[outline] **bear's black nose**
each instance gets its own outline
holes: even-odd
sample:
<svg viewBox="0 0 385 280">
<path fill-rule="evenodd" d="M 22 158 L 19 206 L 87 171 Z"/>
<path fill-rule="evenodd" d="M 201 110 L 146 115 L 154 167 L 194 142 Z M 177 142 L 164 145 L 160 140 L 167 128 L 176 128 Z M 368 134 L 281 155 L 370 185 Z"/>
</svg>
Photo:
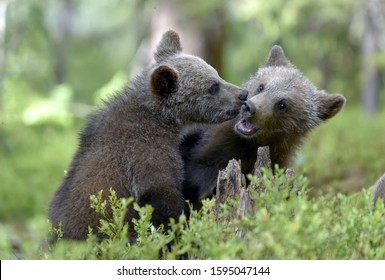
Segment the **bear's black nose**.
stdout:
<svg viewBox="0 0 385 280">
<path fill-rule="evenodd" d="M 242 91 L 239 96 L 239 99 L 242 101 L 246 101 L 248 96 L 248 93 L 250 93 L 246 90 L 242 90 Z"/>
<path fill-rule="evenodd" d="M 248 114 L 252 115 L 256 113 L 256 108 L 252 101 L 250 100 L 246 100 L 243 104 L 245 112 L 250 113 Z"/>
</svg>

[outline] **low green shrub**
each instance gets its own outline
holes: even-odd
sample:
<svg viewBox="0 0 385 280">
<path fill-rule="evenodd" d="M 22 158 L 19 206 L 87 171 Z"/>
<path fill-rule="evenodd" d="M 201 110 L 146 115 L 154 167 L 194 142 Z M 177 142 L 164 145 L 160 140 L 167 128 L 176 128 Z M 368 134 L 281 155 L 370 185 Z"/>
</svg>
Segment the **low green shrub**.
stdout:
<svg viewBox="0 0 385 280">
<path fill-rule="evenodd" d="M 91 232 L 86 242 L 61 240 L 43 257 L 49 259 L 178 259 L 187 257 L 191 259 L 366 259 L 385 259 L 385 209 L 382 201 L 373 206 L 370 188 L 349 196 L 342 194 L 329 194 L 316 198 L 308 198 L 308 179 L 302 175 L 286 178 L 283 170 L 277 169 L 274 176 L 271 172 L 265 171 L 262 179 L 250 178 L 255 182 L 261 185 L 266 191 L 259 194 L 255 191 L 252 192 L 256 203 L 255 210 L 242 217 L 236 216 L 238 198 L 234 198 L 219 207 L 218 215 L 214 214 L 215 200 L 204 200 L 202 210 L 192 210 L 188 221 L 185 215 L 181 215 L 178 221 L 172 220 L 170 228 L 166 231 L 162 228 L 156 229 L 150 224 L 152 209 L 149 205 L 140 209 L 135 203 L 135 208 L 139 213 L 139 219 L 134 221 L 135 229 L 138 233 L 138 239 L 134 244 L 130 244 L 127 237 L 128 225 L 122 223 L 127 203 L 134 203 L 130 200 L 119 200 L 112 190 L 108 201 L 102 201 L 101 195 L 92 197 L 93 207 L 102 214 L 108 202 L 115 213 L 111 219 L 104 215 L 98 230 L 109 237 L 100 241 Z M 246 235 L 242 238 L 237 232 L 244 231 Z"/>
</svg>

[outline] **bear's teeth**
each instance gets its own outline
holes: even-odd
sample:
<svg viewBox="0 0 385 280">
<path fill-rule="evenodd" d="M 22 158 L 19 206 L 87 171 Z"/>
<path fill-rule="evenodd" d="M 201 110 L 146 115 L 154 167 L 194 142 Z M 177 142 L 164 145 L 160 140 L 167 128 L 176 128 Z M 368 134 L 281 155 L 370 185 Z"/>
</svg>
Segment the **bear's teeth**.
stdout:
<svg viewBox="0 0 385 280">
<path fill-rule="evenodd" d="M 256 126 L 248 121 L 246 120 L 248 119 L 242 119 L 242 120 L 238 122 L 237 127 L 238 131 L 243 134 L 247 136 L 249 136 L 253 134 L 258 130 Z"/>
</svg>

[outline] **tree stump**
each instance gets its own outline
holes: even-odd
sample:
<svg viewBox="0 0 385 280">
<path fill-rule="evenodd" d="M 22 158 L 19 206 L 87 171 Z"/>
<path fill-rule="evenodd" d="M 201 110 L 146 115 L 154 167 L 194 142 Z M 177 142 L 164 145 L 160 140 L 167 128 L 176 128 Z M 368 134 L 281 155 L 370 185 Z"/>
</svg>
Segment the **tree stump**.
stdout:
<svg viewBox="0 0 385 280">
<path fill-rule="evenodd" d="M 227 167 L 223 170 L 219 171 L 216 188 L 216 200 L 215 213 L 218 219 L 219 209 L 220 205 L 226 202 L 229 197 L 233 197 L 243 189 L 246 187 L 246 183 L 245 176 L 242 174 L 241 169 L 240 161 L 235 161 L 237 160 L 233 159 L 229 161 Z"/>
<path fill-rule="evenodd" d="M 262 175 L 262 170 L 263 168 L 270 169 L 270 171 L 272 167 L 271 166 L 270 151 L 268 146 L 262 146 L 264 147 L 259 147 L 257 151 L 257 160 L 254 167 L 253 175 L 257 177 L 258 178 L 262 178 L 263 174 Z"/>
<path fill-rule="evenodd" d="M 219 172 L 217 181 L 216 192 L 216 202 L 215 213 L 217 218 L 219 218 L 218 216 L 220 204 L 224 203 L 230 198 L 234 197 L 238 194 L 240 195 L 236 214 L 236 218 L 241 218 L 247 215 L 251 211 L 255 212 L 256 206 L 256 201 L 251 197 L 250 188 L 256 189 L 259 194 L 265 191 L 259 184 L 252 183 L 248 186 L 244 175 L 241 171 L 241 162 L 234 159 L 229 161 L 227 167 Z M 262 178 L 263 175 L 262 168 L 271 169 L 271 163 L 269 150 L 268 146 L 258 148 L 257 153 L 257 158 L 252 175 L 258 178 Z M 238 230 L 237 235 L 244 239 L 245 236 L 245 231 Z"/>
<path fill-rule="evenodd" d="M 262 184 L 253 182 L 247 185 L 245 177 L 241 170 L 241 162 L 234 159 L 229 161 L 227 167 L 219 172 L 217 181 L 216 192 L 216 197 L 215 214 L 218 220 L 220 219 L 219 214 L 219 208 L 221 204 L 226 203 L 229 198 L 232 198 L 239 194 L 239 201 L 236 210 L 231 218 L 241 219 L 251 211 L 251 213 L 255 213 L 258 201 L 252 196 L 251 189 L 256 190 L 259 195 L 265 193 L 266 191 Z M 270 155 L 270 151 L 268 146 L 264 146 L 257 149 L 257 158 L 252 175 L 261 180 L 263 176 L 263 169 L 272 170 Z M 238 236 L 244 239 L 248 228 L 242 229 L 235 229 Z M 285 174 L 287 178 L 293 176 L 294 172 L 292 168 L 287 168 Z"/>
<path fill-rule="evenodd" d="M 219 171 L 217 182 L 216 191 L 216 199 L 218 203 L 225 203 L 228 197 L 233 197 L 237 192 L 238 194 L 240 189 L 246 187 L 246 181 L 244 176 L 241 171 L 240 161 L 230 160 L 226 168 L 226 169 Z"/>
<path fill-rule="evenodd" d="M 257 160 L 254 166 L 254 170 L 252 175 L 259 179 L 262 179 L 263 175 L 262 171 L 264 168 L 271 171 L 272 165 L 271 167 L 270 151 L 268 146 L 264 146 L 257 149 Z M 256 189 L 259 194 L 260 194 L 266 191 L 265 190 L 261 185 L 253 183 L 251 183 L 250 186 L 251 188 Z"/>
</svg>

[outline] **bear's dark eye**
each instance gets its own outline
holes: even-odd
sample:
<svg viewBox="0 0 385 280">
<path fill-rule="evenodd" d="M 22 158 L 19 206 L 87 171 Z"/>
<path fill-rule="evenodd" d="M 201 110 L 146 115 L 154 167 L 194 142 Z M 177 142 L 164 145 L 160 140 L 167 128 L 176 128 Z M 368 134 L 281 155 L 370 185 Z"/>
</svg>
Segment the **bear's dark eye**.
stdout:
<svg viewBox="0 0 385 280">
<path fill-rule="evenodd" d="M 260 84 L 257 89 L 257 94 L 262 92 L 265 88 L 264 84 Z"/>
<path fill-rule="evenodd" d="M 220 88 L 220 84 L 218 83 L 214 83 L 209 89 L 209 93 L 212 94 L 217 94 L 219 92 Z"/>
<path fill-rule="evenodd" d="M 278 111 L 278 112 L 282 113 L 286 112 L 287 108 L 287 104 L 286 100 L 283 99 L 276 103 L 276 107 Z"/>
</svg>

